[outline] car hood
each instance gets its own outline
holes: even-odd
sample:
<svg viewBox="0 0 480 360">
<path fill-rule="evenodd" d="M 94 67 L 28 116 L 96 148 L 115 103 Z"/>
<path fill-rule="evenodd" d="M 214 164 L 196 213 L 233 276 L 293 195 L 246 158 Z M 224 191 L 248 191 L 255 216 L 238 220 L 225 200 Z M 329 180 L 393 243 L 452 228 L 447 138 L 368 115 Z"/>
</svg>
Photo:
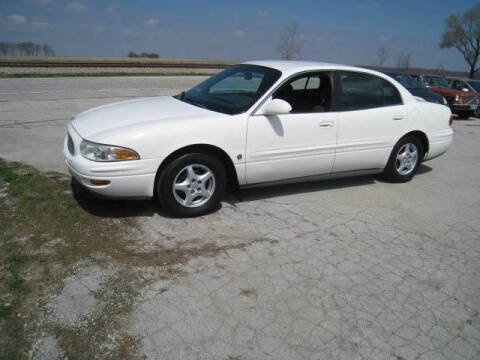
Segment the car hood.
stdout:
<svg viewBox="0 0 480 360">
<path fill-rule="evenodd" d="M 427 101 L 435 103 L 444 104 L 443 97 L 440 95 L 434 92 L 427 89 L 411 88 L 407 89 L 415 96 L 421 97 Z"/>
<path fill-rule="evenodd" d="M 161 96 L 150 98 L 142 98 L 105 105 L 85 111 L 76 116 L 73 120 L 72 125 L 82 138 L 90 139 L 95 135 L 111 130 L 147 122 L 169 120 L 180 118 L 192 118 L 215 114 L 214 112 L 186 103 L 170 96 Z"/>
</svg>

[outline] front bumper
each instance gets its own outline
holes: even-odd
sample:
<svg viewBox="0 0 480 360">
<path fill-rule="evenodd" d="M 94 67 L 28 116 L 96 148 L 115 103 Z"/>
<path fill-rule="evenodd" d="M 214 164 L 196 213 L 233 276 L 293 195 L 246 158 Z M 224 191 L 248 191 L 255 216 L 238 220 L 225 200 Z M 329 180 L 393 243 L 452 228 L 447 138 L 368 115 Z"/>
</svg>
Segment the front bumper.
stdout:
<svg viewBox="0 0 480 360">
<path fill-rule="evenodd" d="M 71 175 L 83 186 L 92 192 L 101 196 L 121 198 L 152 198 L 154 194 L 154 185 L 157 170 L 161 162 L 161 159 L 145 159 L 128 161 L 110 162 L 97 162 L 86 159 L 80 153 L 80 145 L 82 138 L 70 124 L 68 128 L 68 133 L 65 139 L 63 151 L 67 168 Z M 92 180 L 107 180 L 111 183 L 107 185 L 96 185 L 92 184 Z M 69 149 L 68 134 L 71 140 Z"/>
</svg>

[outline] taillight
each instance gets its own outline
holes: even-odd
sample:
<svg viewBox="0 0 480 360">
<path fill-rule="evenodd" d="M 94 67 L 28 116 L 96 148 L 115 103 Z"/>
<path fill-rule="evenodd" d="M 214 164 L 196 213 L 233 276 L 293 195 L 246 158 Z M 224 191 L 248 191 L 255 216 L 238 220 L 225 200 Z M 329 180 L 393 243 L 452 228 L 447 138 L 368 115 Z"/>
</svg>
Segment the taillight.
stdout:
<svg viewBox="0 0 480 360">
<path fill-rule="evenodd" d="M 449 120 L 449 125 L 450 127 L 453 123 L 453 116 L 452 114 Z"/>
</svg>

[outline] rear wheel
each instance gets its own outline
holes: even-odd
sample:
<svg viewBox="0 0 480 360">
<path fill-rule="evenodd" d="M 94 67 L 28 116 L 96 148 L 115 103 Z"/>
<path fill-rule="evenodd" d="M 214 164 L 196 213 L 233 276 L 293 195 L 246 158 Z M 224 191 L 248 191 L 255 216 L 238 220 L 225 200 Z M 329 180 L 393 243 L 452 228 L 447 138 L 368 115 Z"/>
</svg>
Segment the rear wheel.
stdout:
<svg viewBox="0 0 480 360">
<path fill-rule="evenodd" d="M 225 189 L 226 178 L 225 169 L 221 161 L 213 156 L 203 153 L 191 153 L 182 155 L 170 162 L 162 172 L 158 180 L 157 187 L 157 196 L 164 207 L 169 211 L 176 215 L 190 217 L 203 215 L 212 211 L 217 207 Z"/>
<path fill-rule="evenodd" d="M 477 105 L 477 110 L 476 110 L 474 115 L 476 118 L 480 118 L 480 104 L 478 107 Z"/>
<path fill-rule="evenodd" d="M 394 148 L 384 171 L 384 176 L 388 181 L 395 182 L 405 182 L 410 181 L 415 174 L 424 156 L 424 152 L 422 144 L 419 138 L 415 136 L 407 136 L 399 141 Z"/>
</svg>

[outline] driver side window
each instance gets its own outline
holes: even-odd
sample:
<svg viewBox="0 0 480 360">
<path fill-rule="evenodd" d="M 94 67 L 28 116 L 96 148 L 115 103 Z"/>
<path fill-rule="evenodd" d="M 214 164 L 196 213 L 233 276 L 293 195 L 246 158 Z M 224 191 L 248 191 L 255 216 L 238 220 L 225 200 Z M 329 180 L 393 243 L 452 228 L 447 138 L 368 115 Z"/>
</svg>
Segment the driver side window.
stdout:
<svg viewBox="0 0 480 360">
<path fill-rule="evenodd" d="M 327 112 L 331 110 L 332 88 L 332 84 L 330 74 L 327 72 L 318 72 L 314 73 L 310 73 L 298 76 L 284 84 L 273 94 L 273 98 L 276 98 L 284 100 L 290 104 L 292 108 L 291 113 L 304 113 Z"/>
</svg>

